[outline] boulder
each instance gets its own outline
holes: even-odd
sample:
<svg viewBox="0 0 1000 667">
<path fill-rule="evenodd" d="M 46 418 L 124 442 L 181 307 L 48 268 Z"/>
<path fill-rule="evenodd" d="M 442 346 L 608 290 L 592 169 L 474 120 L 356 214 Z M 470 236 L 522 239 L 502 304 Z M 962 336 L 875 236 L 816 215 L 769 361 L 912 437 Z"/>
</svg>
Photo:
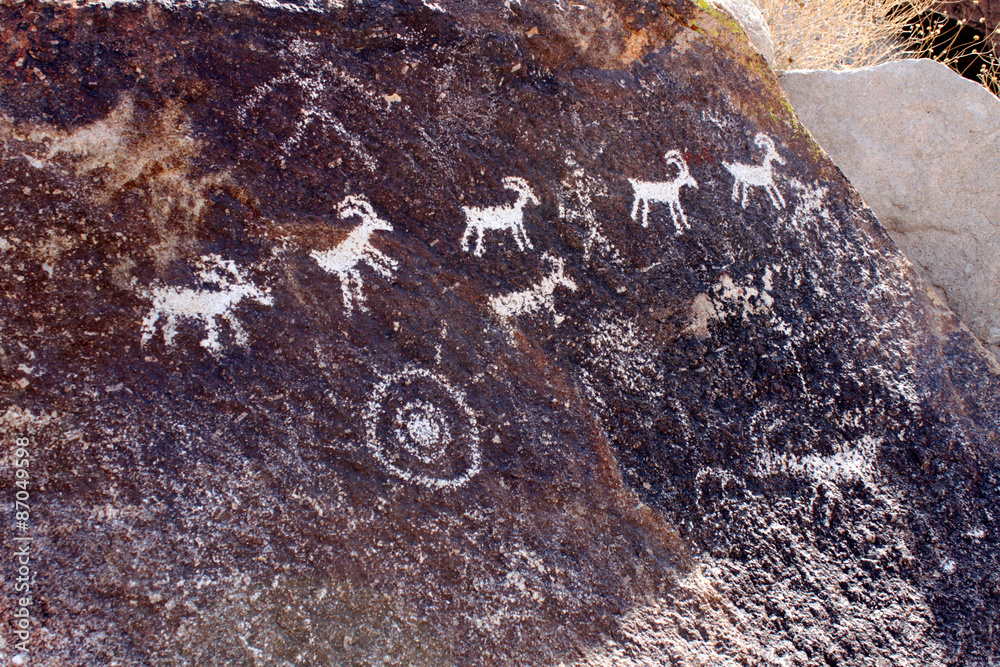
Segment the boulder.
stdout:
<svg viewBox="0 0 1000 667">
<path fill-rule="evenodd" d="M 342 0 L 326 2 L 28 2 L 0 5 L 0 254 L 0 406 L 7 582 L 0 604 L 5 665 L 135 665 L 987 665 L 1000 651 L 1000 461 L 1000 369 L 921 280 L 843 176 L 795 118 L 773 74 L 727 15 L 679 0 Z"/>
<path fill-rule="evenodd" d="M 851 181 L 896 242 L 980 340 L 997 355 L 1000 351 L 1000 201 L 996 196 L 1000 189 L 1000 101 L 982 86 L 961 77 L 941 63 L 930 60 L 905 60 L 854 71 L 793 71 L 782 74 L 781 83 L 801 121 Z"/>
<path fill-rule="evenodd" d="M 769 66 L 773 67 L 775 59 L 775 47 L 770 29 L 764 16 L 753 0 L 710 0 L 713 5 L 726 11 L 737 21 L 744 30 L 750 42 L 754 47 L 765 59 Z"/>
</svg>

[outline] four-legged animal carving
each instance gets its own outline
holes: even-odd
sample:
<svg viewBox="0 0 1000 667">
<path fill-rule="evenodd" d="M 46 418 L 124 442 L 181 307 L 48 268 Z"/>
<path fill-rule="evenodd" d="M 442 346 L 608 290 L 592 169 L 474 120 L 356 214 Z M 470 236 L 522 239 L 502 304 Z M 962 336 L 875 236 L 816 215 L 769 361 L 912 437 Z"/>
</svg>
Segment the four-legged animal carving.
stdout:
<svg viewBox="0 0 1000 667">
<path fill-rule="evenodd" d="M 263 305 L 272 305 L 272 298 L 267 290 L 262 290 L 246 280 L 233 261 L 222 260 L 220 256 L 214 254 L 204 257 L 199 263 L 201 267 L 196 274 L 202 284 L 213 289 L 166 286 L 154 287 L 147 295 L 153 302 L 152 308 L 142 322 L 142 332 L 141 344 L 145 345 L 152 337 L 161 318 L 165 320 L 162 325 L 164 343 L 171 347 L 179 319 L 191 319 L 201 323 L 206 329 L 206 338 L 199 343 L 215 355 L 222 349 L 219 340 L 219 318 L 229 323 L 236 343 L 241 346 L 247 345 L 247 335 L 234 314 L 236 306 L 245 299 L 251 299 Z"/>
<path fill-rule="evenodd" d="M 733 200 L 739 200 L 742 192 L 741 204 L 745 210 L 749 191 L 751 187 L 763 187 L 776 208 L 784 208 L 785 202 L 774 182 L 773 168 L 772 163 L 785 164 L 785 160 L 777 153 L 774 142 L 769 136 L 762 134 L 757 134 L 754 141 L 757 146 L 765 150 L 765 155 L 761 165 L 752 165 L 723 162 L 724 167 L 734 176 L 734 183 L 732 193 Z"/>
<path fill-rule="evenodd" d="M 697 188 L 697 183 L 690 174 L 687 164 L 683 159 L 679 151 L 671 150 L 664 155 L 665 162 L 678 168 L 677 174 L 671 181 L 659 182 L 651 182 L 632 179 L 628 179 L 634 189 L 634 201 L 631 213 L 631 217 L 634 222 L 637 218 L 640 206 L 642 204 L 642 227 L 648 227 L 649 202 L 668 203 L 673 221 L 678 234 L 682 234 L 684 228 L 691 229 L 680 203 L 680 189 L 685 186 Z"/>
<path fill-rule="evenodd" d="M 463 207 L 467 222 L 466 228 L 460 242 L 462 249 L 468 252 L 470 238 L 475 232 L 476 238 L 475 256 L 481 256 L 483 251 L 483 237 L 486 230 L 507 230 L 511 232 L 519 249 L 523 251 L 525 246 L 533 248 L 524 228 L 523 219 L 523 209 L 529 202 L 539 205 L 538 200 L 525 179 L 518 177 L 506 177 L 501 181 L 505 188 L 518 193 L 517 201 L 511 204 L 485 208 Z"/>
<path fill-rule="evenodd" d="M 372 245 L 371 236 L 376 231 L 394 231 L 390 223 L 378 217 L 370 203 L 364 197 L 348 196 L 338 206 L 339 215 L 343 220 L 356 215 L 361 221 L 340 244 L 328 251 L 312 251 L 310 254 L 325 271 L 336 274 L 340 280 L 345 310 L 351 313 L 356 302 L 361 310 L 368 310 L 364 304 L 363 279 L 360 269 L 362 263 L 366 264 L 383 277 L 389 278 L 397 267 L 397 262 L 387 256 Z"/>
<path fill-rule="evenodd" d="M 545 253 L 543 257 L 553 266 L 551 272 L 532 288 L 490 298 L 489 304 L 503 324 L 508 324 L 514 317 L 538 311 L 544 308 L 551 312 L 556 327 L 565 319 L 555 309 L 553 294 L 557 287 L 563 287 L 572 291 L 577 291 L 578 285 L 564 273 L 564 260 Z"/>
</svg>

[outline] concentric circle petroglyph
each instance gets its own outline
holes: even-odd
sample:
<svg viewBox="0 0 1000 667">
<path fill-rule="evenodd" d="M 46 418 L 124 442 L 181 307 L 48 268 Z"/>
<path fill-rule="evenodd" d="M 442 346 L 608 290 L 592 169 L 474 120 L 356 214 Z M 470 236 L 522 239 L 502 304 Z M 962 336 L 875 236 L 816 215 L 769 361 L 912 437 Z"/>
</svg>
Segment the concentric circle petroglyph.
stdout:
<svg viewBox="0 0 1000 667">
<path fill-rule="evenodd" d="M 375 458 L 397 477 L 434 489 L 453 489 L 463 486 L 481 470 L 480 436 L 476 417 L 465 401 L 464 394 L 439 375 L 425 369 L 411 367 L 387 377 L 375 387 L 365 410 L 365 418 L 367 441 Z"/>
</svg>

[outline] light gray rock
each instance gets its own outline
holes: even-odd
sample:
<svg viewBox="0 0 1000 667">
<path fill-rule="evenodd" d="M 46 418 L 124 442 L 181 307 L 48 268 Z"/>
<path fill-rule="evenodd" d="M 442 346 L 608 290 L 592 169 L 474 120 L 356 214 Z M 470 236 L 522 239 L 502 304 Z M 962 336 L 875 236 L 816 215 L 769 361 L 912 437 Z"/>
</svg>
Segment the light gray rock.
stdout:
<svg viewBox="0 0 1000 667">
<path fill-rule="evenodd" d="M 713 5 L 728 12 L 740 25 L 746 33 L 750 42 L 765 59 L 770 67 L 774 67 L 775 50 L 771 32 L 763 15 L 755 3 L 749 0 L 709 0 Z"/>
<path fill-rule="evenodd" d="M 1000 357 L 1000 101 L 986 89 L 933 60 L 905 60 L 853 71 L 790 71 L 780 76 L 782 85 L 799 118 L 848 177 L 906 255 L 923 269 L 925 276 L 987 347 Z"/>
</svg>

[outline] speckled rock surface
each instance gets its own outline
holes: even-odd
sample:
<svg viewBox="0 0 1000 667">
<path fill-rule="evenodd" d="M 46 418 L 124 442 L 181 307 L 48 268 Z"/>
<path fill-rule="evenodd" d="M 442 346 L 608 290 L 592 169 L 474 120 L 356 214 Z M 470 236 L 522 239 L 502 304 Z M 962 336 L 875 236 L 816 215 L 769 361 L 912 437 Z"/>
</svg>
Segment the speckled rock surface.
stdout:
<svg viewBox="0 0 1000 667">
<path fill-rule="evenodd" d="M 850 186 L 797 122 L 766 65 L 726 15 L 686 3 L 625 0 L 531 1 L 348 1 L 299 5 L 256 3 L 19 4 L 0 7 L 0 151 L 2 503 L 16 523 L 4 534 L 4 581 L 18 578 L 17 538 L 28 540 L 29 606 L 4 589 L 0 654 L 40 665 L 987 665 L 998 653 L 998 368 L 918 278 Z M 13 633 L 25 608 L 28 645 Z"/>
</svg>

